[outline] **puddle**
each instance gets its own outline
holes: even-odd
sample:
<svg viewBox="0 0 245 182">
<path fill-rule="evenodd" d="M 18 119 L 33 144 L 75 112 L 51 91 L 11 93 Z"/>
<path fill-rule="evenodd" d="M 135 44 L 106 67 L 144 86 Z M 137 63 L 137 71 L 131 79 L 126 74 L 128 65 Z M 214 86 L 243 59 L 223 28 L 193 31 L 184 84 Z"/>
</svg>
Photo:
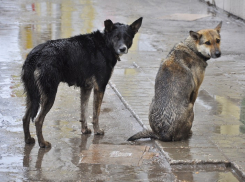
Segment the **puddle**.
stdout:
<svg viewBox="0 0 245 182">
<path fill-rule="evenodd" d="M 226 135 L 237 135 L 244 134 L 245 132 L 245 125 L 221 125 L 223 126 L 218 126 L 216 127 L 214 132 L 219 134 Z"/>
<path fill-rule="evenodd" d="M 223 182 L 239 182 L 239 180 L 231 173 L 233 172 L 209 172 L 198 171 L 194 172 L 189 172 L 189 174 L 187 177 L 186 173 L 182 172 L 176 173 L 174 174 L 176 175 L 178 180 L 183 181 L 189 181 L 193 182 L 200 181 L 200 182 L 203 181 L 212 182 L 210 181 Z"/>
<path fill-rule="evenodd" d="M 0 158 L 0 172 L 8 172 L 10 169 L 8 168 L 12 168 L 11 169 L 12 172 L 16 172 L 20 171 L 15 168 L 23 166 L 22 165 L 23 156 L 22 155 L 1 155 Z"/>
<path fill-rule="evenodd" d="M 11 116 L 3 116 L 0 112 L 0 119 L 1 123 L 0 121 L 0 127 L 2 127 L 12 125 L 13 126 L 21 124 L 21 121 L 17 121 Z"/>
<path fill-rule="evenodd" d="M 222 105 L 222 110 L 221 115 L 225 117 L 230 116 L 234 116 L 235 118 L 239 120 L 240 118 L 240 111 L 241 111 L 239 106 L 230 99 L 225 97 L 219 96 L 215 96 L 215 100 L 220 104 Z"/>
<path fill-rule="evenodd" d="M 139 51 L 143 52 L 150 51 L 156 51 L 156 49 L 150 44 L 148 40 L 151 40 L 151 36 L 146 34 L 138 33 L 137 33 L 134 39 L 134 41 L 132 47 L 131 46 L 130 51 Z"/>
<path fill-rule="evenodd" d="M 195 166 L 186 165 L 172 166 L 172 170 L 176 176 L 178 180 L 183 181 L 207 181 L 228 182 L 239 182 L 239 181 L 234 175 L 231 171 L 232 170 L 227 170 L 226 166 L 222 164 L 218 165 L 213 165 L 207 164 L 205 165 L 193 165 Z M 188 174 L 188 175 L 184 172 L 182 171 L 186 171 Z"/>
<path fill-rule="evenodd" d="M 12 118 L 14 117 L 8 116 L 3 116 L 0 112 L 0 128 L 7 130 L 5 131 L 21 133 L 23 132 L 22 122 L 19 121 L 19 122 L 14 119 Z"/>
<path fill-rule="evenodd" d="M 0 93 L 0 97 L 4 98 L 8 98 L 11 97 L 11 93 L 12 91 L 10 87 L 11 80 L 10 78 L 6 78 L 2 80 L 0 84 L 1 91 Z"/>
<path fill-rule="evenodd" d="M 216 96 L 211 96 L 208 92 L 204 90 L 200 90 L 196 102 L 201 105 L 205 108 L 210 111 L 210 114 L 214 115 L 218 115 L 223 117 L 226 118 L 232 116 L 239 121 L 240 121 L 243 123 L 245 123 L 245 111 L 244 100 L 243 98 L 240 105 L 238 101 L 239 100 L 226 97 L 215 95 Z"/>
</svg>

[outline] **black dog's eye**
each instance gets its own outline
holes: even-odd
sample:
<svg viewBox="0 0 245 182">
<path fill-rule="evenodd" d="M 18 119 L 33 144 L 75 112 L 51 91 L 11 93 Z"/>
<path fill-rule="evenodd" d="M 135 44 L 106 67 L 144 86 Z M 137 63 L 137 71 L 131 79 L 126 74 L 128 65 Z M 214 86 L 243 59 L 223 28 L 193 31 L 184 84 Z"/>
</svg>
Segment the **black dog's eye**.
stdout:
<svg viewBox="0 0 245 182">
<path fill-rule="evenodd" d="M 120 39 L 120 35 L 119 34 L 114 37 L 118 40 Z"/>
<path fill-rule="evenodd" d="M 211 45 L 210 41 L 206 41 L 205 44 L 207 45 Z"/>
<path fill-rule="evenodd" d="M 220 43 L 220 39 L 216 39 L 216 43 Z"/>
</svg>

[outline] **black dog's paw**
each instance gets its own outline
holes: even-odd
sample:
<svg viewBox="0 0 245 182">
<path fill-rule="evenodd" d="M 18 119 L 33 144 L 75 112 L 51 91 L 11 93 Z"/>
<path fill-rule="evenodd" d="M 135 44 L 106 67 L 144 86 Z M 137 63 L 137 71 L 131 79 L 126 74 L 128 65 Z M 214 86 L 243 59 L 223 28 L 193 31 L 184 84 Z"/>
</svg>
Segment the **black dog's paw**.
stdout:
<svg viewBox="0 0 245 182">
<path fill-rule="evenodd" d="M 39 143 L 40 148 L 51 148 L 51 143 L 50 143 L 46 141 L 42 143 Z"/>
<path fill-rule="evenodd" d="M 100 129 L 96 131 L 95 134 L 96 135 L 104 135 L 104 130 L 102 129 Z"/>
<path fill-rule="evenodd" d="M 82 134 L 91 134 L 91 129 L 90 129 L 86 127 L 86 129 L 82 130 L 81 129 Z"/>
<path fill-rule="evenodd" d="M 31 137 L 31 138 L 26 139 L 25 142 L 27 144 L 34 144 L 35 143 L 35 139 Z"/>
</svg>

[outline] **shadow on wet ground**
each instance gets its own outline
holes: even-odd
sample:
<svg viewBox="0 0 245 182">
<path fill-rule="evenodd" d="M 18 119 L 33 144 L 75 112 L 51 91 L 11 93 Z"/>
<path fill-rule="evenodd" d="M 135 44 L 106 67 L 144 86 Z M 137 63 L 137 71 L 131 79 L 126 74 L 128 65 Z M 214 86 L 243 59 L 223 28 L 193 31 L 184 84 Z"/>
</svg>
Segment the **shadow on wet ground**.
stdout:
<svg viewBox="0 0 245 182">
<path fill-rule="evenodd" d="M 239 41 L 245 39 L 244 34 L 245 27 L 243 23 L 226 17 L 225 13 L 215 10 L 196 0 L 192 0 L 187 3 L 180 1 L 144 1 L 138 0 L 125 3 L 118 1 L 106 1 L 102 3 L 88 0 L 80 1 L 22 1 L 5 1 L 0 3 L 0 40 L 1 44 L 0 55 L 0 147 L 0 176 L 3 181 L 119 181 L 241 181 L 237 174 L 244 175 L 245 168 L 244 153 L 245 133 L 244 66 L 244 42 Z M 39 149 L 38 145 L 24 145 L 21 119 L 25 108 L 25 99 L 20 81 L 21 66 L 30 50 L 37 45 L 51 39 L 64 38 L 98 29 L 103 29 L 103 23 L 106 18 L 129 24 L 142 15 L 144 18 L 142 27 L 137 35 L 128 55 L 123 56 L 114 71 L 111 82 L 108 86 L 102 106 L 100 119 L 101 125 L 105 130 L 105 136 L 81 135 L 79 117 L 79 90 L 75 88 L 70 88 L 64 84 L 60 84 L 55 103 L 44 124 L 44 132 L 46 137 L 52 144 L 52 149 Z M 195 118 L 192 137 L 186 141 L 167 143 L 157 141 L 143 140 L 133 143 L 126 142 L 127 138 L 142 128 L 136 119 L 147 128 L 148 124 L 148 110 L 154 91 L 154 81 L 160 62 L 168 53 L 175 44 L 185 38 L 190 30 L 196 30 L 208 27 L 213 28 L 221 20 L 223 20 L 222 34 L 222 57 L 216 61 L 211 60 L 207 69 L 205 79 L 200 91 L 195 107 Z M 31 134 L 35 136 L 35 125 L 31 122 Z M 89 118 L 91 127 L 92 110 L 90 101 Z M 124 105 L 118 97 L 118 94 L 123 97 Z"/>
</svg>

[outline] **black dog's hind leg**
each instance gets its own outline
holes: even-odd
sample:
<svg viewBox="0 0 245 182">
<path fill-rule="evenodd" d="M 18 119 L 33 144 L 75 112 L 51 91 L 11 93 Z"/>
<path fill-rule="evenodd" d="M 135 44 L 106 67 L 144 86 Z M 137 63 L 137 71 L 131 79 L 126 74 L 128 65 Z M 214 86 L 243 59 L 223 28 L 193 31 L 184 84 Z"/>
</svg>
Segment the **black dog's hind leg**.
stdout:
<svg viewBox="0 0 245 182">
<path fill-rule="evenodd" d="M 29 128 L 30 122 L 31 119 L 35 118 L 36 115 L 38 111 L 39 107 L 40 96 L 38 88 L 36 84 L 35 85 L 34 70 L 33 71 L 28 63 L 28 59 L 27 62 L 23 65 L 21 78 L 24 86 L 24 89 L 26 93 L 26 111 L 24 116 L 22 120 L 23 122 L 23 126 L 25 143 L 27 144 L 31 144 L 35 143 L 35 139 L 31 137 Z"/>
<path fill-rule="evenodd" d="M 42 132 L 42 128 L 45 117 L 52 107 L 55 100 L 55 98 L 57 91 L 58 86 L 60 82 L 59 75 L 57 70 L 51 66 L 47 69 L 43 68 L 38 71 L 39 73 L 36 78 L 38 87 L 39 89 L 39 93 L 41 93 L 41 100 L 40 105 L 41 103 L 41 108 L 39 113 L 35 121 L 36 131 L 37 136 L 39 145 L 42 148 L 50 148 L 51 144 L 47 141 L 44 140 Z"/>
<path fill-rule="evenodd" d="M 80 119 L 81 125 L 81 132 L 84 134 L 90 134 L 91 132 L 91 128 L 90 130 L 87 126 L 88 110 L 88 105 L 90 94 L 91 96 L 92 87 L 90 88 L 85 88 L 81 87 L 80 92 L 81 90 L 80 100 L 81 98 L 81 121 Z"/>
<path fill-rule="evenodd" d="M 46 95 L 47 94 L 42 94 L 41 101 L 41 109 L 35 121 L 36 131 L 37 136 L 39 145 L 42 148 L 50 148 L 51 146 L 51 144 L 47 141 L 44 140 L 42 132 L 42 128 L 45 117 L 48 112 L 49 112 L 53 105 L 55 98 L 56 93 L 57 89 L 55 92 L 55 94 L 53 90 L 53 92 Z"/>
<path fill-rule="evenodd" d="M 94 87 L 94 93 L 93 110 L 93 123 L 94 133 L 98 135 L 104 135 L 104 130 L 100 129 L 99 126 L 99 118 L 101 106 L 104 94 L 105 88 L 103 89 L 96 87 Z"/>
<path fill-rule="evenodd" d="M 31 111 L 32 105 L 29 97 L 27 94 L 26 105 L 26 112 L 23 118 L 23 126 L 25 141 L 26 144 L 31 144 L 35 143 L 35 139 L 31 137 L 29 128 L 31 116 Z"/>
</svg>

